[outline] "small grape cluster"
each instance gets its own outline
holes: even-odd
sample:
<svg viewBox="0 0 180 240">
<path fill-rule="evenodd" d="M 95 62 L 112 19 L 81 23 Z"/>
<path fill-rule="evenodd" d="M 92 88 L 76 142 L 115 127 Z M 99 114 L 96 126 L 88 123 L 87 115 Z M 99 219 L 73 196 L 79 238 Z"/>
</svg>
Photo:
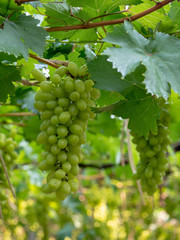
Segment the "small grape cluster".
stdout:
<svg viewBox="0 0 180 240">
<path fill-rule="evenodd" d="M 90 108 L 95 106 L 95 101 L 100 97 L 100 90 L 93 88 L 94 82 L 88 78 L 88 74 L 86 66 L 81 66 L 80 68 L 73 62 L 69 62 L 68 67 L 62 66 L 57 69 L 49 82 L 42 72 L 36 69 L 32 73 L 35 78 L 40 81 L 40 89 L 36 94 L 35 99 L 36 101 L 34 105 L 36 109 L 40 111 L 41 118 L 42 122 L 40 126 L 40 132 L 37 138 L 38 143 L 45 144 L 45 149 L 44 160 L 40 163 L 39 168 L 43 171 L 49 172 L 46 179 L 47 181 L 43 188 L 46 193 L 56 192 L 56 196 L 61 200 L 64 200 L 71 191 L 76 193 L 78 186 L 78 184 L 75 178 L 78 174 L 79 170 L 78 164 L 81 159 L 81 144 L 85 144 L 86 140 L 86 131 L 88 119 L 93 119 L 95 115 Z"/>
<path fill-rule="evenodd" d="M 15 150 L 16 146 L 17 148 L 17 144 L 13 139 L 13 138 L 9 136 L 7 137 L 4 133 L 0 133 L 0 154 L 3 158 L 8 172 L 10 170 L 12 166 L 14 161 L 17 157 L 17 153 Z M 8 187 L 8 185 L 5 173 L 3 168 L 1 164 L 0 165 L 0 185 L 6 188 Z M 1 200 L 6 198 L 3 194 L 2 190 L 0 193 L 0 198 Z"/>
<path fill-rule="evenodd" d="M 133 177 L 137 180 L 141 180 L 142 190 L 146 192 L 150 195 L 154 194 L 158 187 L 158 185 L 162 183 L 163 177 L 168 167 L 168 160 L 166 156 L 167 148 L 170 143 L 169 135 L 169 131 L 167 127 L 169 122 L 169 114 L 166 108 L 162 109 L 162 114 L 159 120 L 157 121 L 158 127 L 157 133 L 155 134 L 151 132 L 146 139 L 145 137 L 140 137 L 137 135 L 132 133 L 133 137 L 133 141 L 137 146 L 136 148 L 139 153 L 140 159 L 137 165 L 137 173 Z"/>
</svg>

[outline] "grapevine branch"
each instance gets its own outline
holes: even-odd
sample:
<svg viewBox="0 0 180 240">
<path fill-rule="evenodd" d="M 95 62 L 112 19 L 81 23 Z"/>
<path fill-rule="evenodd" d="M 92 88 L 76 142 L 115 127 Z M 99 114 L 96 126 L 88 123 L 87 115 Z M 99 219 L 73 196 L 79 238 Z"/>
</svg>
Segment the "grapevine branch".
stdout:
<svg viewBox="0 0 180 240">
<path fill-rule="evenodd" d="M 66 31 L 82 29 L 87 29 L 99 27 L 124 23 L 124 21 L 134 21 L 151 13 L 174 1 L 175 0 L 165 0 L 161 2 L 159 2 L 154 6 L 144 11 L 134 15 L 130 17 L 120 18 L 122 19 L 117 19 L 106 21 L 104 21 L 92 23 L 87 22 L 83 24 L 67 26 L 59 27 L 52 27 L 46 28 L 44 29 L 48 32 L 62 31 Z"/>
<path fill-rule="evenodd" d="M 20 116 L 36 116 L 37 114 L 36 113 L 28 112 L 15 112 L 13 113 L 6 113 L 0 114 L 0 117 L 17 116 L 15 117 Z"/>
<path fill-rule="evenodd" d="M 49 65 L 55 68 L 59 68 L 59 66 L 46 59 L 40 57 L 36 55 L 30 53 L 29 56 L 32 58 L 44 63 Z"/>
<path fill-rule="evenodd" d="M 27 2 L 36 1 L 40 1 L 38 0 L 15 0 L 15 4 L 16 3 L 19 5 L 23 4 Z"/>
<path fill-rule="evenodd" d="M 2 164 L 6 177 L 11 191 L 14 198 L 16 199 L 16 197 L 11 183 L 10 180 L 6 166 L 3 158 L 1 154 L 0 155 L 0 160 Z"/>
</svg>

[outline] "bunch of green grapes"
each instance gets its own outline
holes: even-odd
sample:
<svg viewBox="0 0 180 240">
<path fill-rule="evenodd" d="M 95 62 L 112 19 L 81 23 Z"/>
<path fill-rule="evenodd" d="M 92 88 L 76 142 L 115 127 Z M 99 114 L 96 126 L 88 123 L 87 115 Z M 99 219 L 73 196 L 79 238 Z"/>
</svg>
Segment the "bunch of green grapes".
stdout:
<svg viewBox="0 0 180 240">
<path fill-rule="evenodd" d="M 36 101 L 34 105 L 36 109 L 40 111 L 41 118 L 42 122 L 40 126 L 40 132 L 37 138 L 38 143 L 46 145 L 45 146 L 44 160 L 40 163 L 39 168 L 43 171 L 48 172 L 47 178 L 47 182 L 44 186 L 44 191 L 48 193 L 56 192 L 57 197 L 61 200 L 64 200 L 69 193 L 77 191 L 78 185 L 76 178 L 79 172 L 78 164 L 81 159 L 81 144 L 85 144 L 86 140 L 86 131 L 88 119 L 93 119 L 95 115 L 90 108 L 95 106 L 95 101 L 100 97 L 100 90 L 93 88 L 94 82 L 88 78 L 88 74 L 86 66 L 79 68 L 74 62 L 69 62 L 68 67 L 62 66 L 57 69 L 49 82 L 40 70 L 35 69 L 32 74 L 37 80 L 41 81 L 40 85 L 40 89 L 36 94 L 35 99 Z"/>
<path fill-rule="evenodd" d="M 9 136 L 7 137 L 5 134 L 1 133 L 0 134 L 0 154 L 3 158 L 8 172 L 10 170 L 13 164 L 15 159 L 17 158 L 17 154 L 15 150 L 16 146 L 17 148 L 17 144 L 13 139 L 13 138 Z M 0 185 L 3 187 L 7 188 L 8 186 L 7 180 L 6 177 L 4 170 L 4 169 L 1 163 L 0 164 Z M 5 200 L 6 197 L 4 195 L 2 191 L 0 194 L 0 200 Z"/>
<path fill-rule="evenodd" d="M 169 131 L 167 127 L 169 122 L 169 114 L 167 108 L 168 105 L 164 105 L 164 109 L 162 109 L 162 114 L 160 118 L 157 122 L 158 126 L 157 134 L 150 132 L 147 138 L 143 137 L 139 137 L 139 136 L 133 133 L 133 141 L 137 146 L 136 148 L 139 153 L 140 159 L 137 165 L 137 173 L 133 177 L 137 180 L 141 180 L 142 190 L 146 192 L 151 196 L 157 189 L 159 184 L 161 184 L 166 171 L 168 166 L 167 152 L 167 148 L 170 142 L 169 135 Z"/>
</svg>

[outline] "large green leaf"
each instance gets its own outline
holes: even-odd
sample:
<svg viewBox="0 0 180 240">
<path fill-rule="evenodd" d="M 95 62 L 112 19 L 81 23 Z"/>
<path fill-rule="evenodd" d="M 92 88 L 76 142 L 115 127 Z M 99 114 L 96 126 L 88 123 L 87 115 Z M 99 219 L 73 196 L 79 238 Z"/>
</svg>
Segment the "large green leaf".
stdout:
<svg viewBox="0 0 180 240">
<path fill-rule="evenodd" d="M 112 67 L 112 63 L 107 61 L 107 56 L 98 56 L 97 58 L 92 61 L 88 63 L 88 69 L 92 79 L 95 81 L 95 85 L 97 88 L 109 91 L 115 91 L 120 93 L 124 95 L 128 92 L 134 91 L 133 90 L 135 85 L 141 88 L 144 88 L 142 82 L 144 78 L 142 74 L 143 74 L 145 70 L 143 66 L 138 67 L 134 73 L 132 74 L 127 75 L 126 77 L 122 79 L 122 77 L 121 73 L 116 70 L 118 69 L 113 69 Z"/>
<path fill-rule="evenodd" d="M 157 99 L 152 96 L 151 94 L 147 94 L 143 83 L 144 77 L 145 67 L 141 65 L 136 68 L 134 72 L 127 75 L 122 79 L 122 75 L 117 70 L 112 68 L 112 63 L 108 62 L 106 56 L 98 56 L 96 59 L 88 63 L 88 69 L 91 75 L 91 78 L 96 82 L 95 86 L 100 89 L 118 92 L 122 94 L 126 98 L 119 101 L 119 99 L 115 98 L 117 102 L 112 104 L 107 102 L 111 100 L 111 91 L 106 103 L 109 105 L 98 109 L 98 112 L 109 111 L 117 116 L 119 116 L 125 119 L 129 117 L 129 128 L 135 132 L 141 135 L 147 135 L 150 131 L 157 132 L 157 119 L 160 113 L 160 109 L 158 105 Z"/>
<path fill-rule="evenodd" d="M 14 84 L 13 86 L 12 81 L 20 81 L 21 79 L 21 77 L 19 71 L 13 66 L 7 66 L 0 64 L 0 97 L 0 102 L 6 102 L 8 95 L 9 94 L 13 95 L 14 93 Z"/>
<path fill-rule="evenodd" d="M 165 14 L 165 10 L 162 8 L 159 9 L 136 20 L 136 22 L 140 22 L 145 28 L 152 28 L 152 29 L 156 28 L 157 24 L 160 22 L 164 23 L 162 24 L 164 25 L 168 24 L 169 25 L 170 18 Z M 146 10 L 154 6 L 155 5 L 153 1 L 145 0 L 143 0 L 143 3 L 136 6 L 132 6 L 130 9 L 130 13 L 133 15 L 137 14 Z M 171 20 L 171 28 L 173 28 L 173 25 Z"/>
<path fill-rule="evenodd" d="M 49 25 L 50 26 L 61 26 L 72 25 L 76 25 L 82 23 L 80 20 L 72 16 L 77 16 L 80 10 L 76 8 L 70 8 L 68 4 L 66 3 L 53 3 L 49 2 L 48 4 L 43 4 L 46 10 L 47 22 Z"/>
<path fill-rule="evenodd" d="M 33 49 L 32 50 L 40 55 L 42 55 L 44 50 L 45 44 L 45 38 L 47 35 L 46 31 L 42 28 L 37 26 L 38 22 L 40 21 L 35 19 L 31 16 L 27 16 L 23 14 L 19 16 L 17 20 L 13 22 L 5 20 L 3 29 L 0 28 L 0 52 L 11 54 L 17 57 L 21 55 L 25 58 L 27 59 L 28 57 L 28 53 L 29 49 Z"/>
<path fill-rule="evenodd" d="M 112 11 L 114 9 L 119 5 L 120 5 L 120 1 L 122 4 L 122 1 L 116 0 L 118 1 L 106 0 L 90 0 L 92 1 L 86 0 L 78 0 L 80 1 L 72 0 L 67 0 L 67 1 L 71 6 L 76 7 L 81 7 L 82 9 L 81 13 L 86 12 L 86 14 L 82 14 L 85 16 L 85 19 L 91 18 L 108 13 Z"/>
<path fill-rule="evenodd" d="M 122 48 L 114 48 L 116 47 L 109 48 L 104 51 L 104 54 L 109 56 L 108 61 L 113 62 L 113 67 L 117 69 L 124 76 L 132 72 L 142 63 L 146 67 L 145 78 L 144 82 L 148 91 L 154 95 L 161 96 L 167 98 L 170 92 L 170 85 L 174 91 L 180 94 L 180 86 L 179 82 L 180 68 L 180 41 L 178 38 L 162 33 L 156 33 L 154 39 L 146 39 L 141 35 L 133 29 L 132 25 L 128 22 L 126 22 L 120 27 L 116 27 L 113 32 L 107 35 L 105 41 L 119 46 Z"/>
<path fill-rule="evenodd" d="M 145 94 L 145 92 L 140 90 L 135 89 L 134 94 L 134 96 L 131 96 L 131 99 L 125 100 L 121 100 L 115 104 L 109 105 L 105 107 L 99 108 L 94 109 L 95 112 L 99 113 L 109 111 L 113 114 L 117 116 L 121 117 L 125 119 L 129 119 L 128 128 L 131 130 L 135 133 L 141 136 L 147 136 L 150 131 L 154 132 L 155 134 L 157 131 L 157 119 L 159 118 L 161 110 L 158 104 L 158 100 L 149 94 Z"/>
<path fill-rule="evenodd" d="M 171 8 L 169 14 L 170 18 L 178 25 L 179 28 L 180 26 L 180 2 L 177 2 L 175 1 L 171 3 Z"/>
</svg>

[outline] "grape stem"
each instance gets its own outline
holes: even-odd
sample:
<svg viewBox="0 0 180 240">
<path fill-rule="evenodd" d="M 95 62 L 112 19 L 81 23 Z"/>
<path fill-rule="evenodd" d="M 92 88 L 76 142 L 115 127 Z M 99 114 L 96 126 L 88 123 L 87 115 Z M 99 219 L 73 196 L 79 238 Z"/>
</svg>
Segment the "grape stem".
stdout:
<svg viewBox="0 0 180 240">
<path fill-rule="evenodd" d="M 13 122 L 9 122 L 3 121 L 1 122 L 0 123 L 2 125 L 16 125 L 17 126 L 24 127 L 27 125 L 23 123 Z"/>
<path fill-rule="evenodd" d="M 8 113 L 0 114 L 0 117 L 13 116 L 36 116 L 37 114 L 36 113 L 26 112 L 16 112 L 14 113 Z"/>
<path fill-rule="evenodd" d="M 66 61 L 58 61 L 58 64 L 60 65 L 55 64 L 52 60 L 48 60 L 40 57 L 36 55 L 29 53 L 29 56 L 32 58 L 44 63 L 53 67 L 57 69 L 58 67 L 59 69 L 59 65 L 66 66 L 68 65 L 68 62 Z"/>
<path fill-rule="evenodd" d="M 125 121 L 126 134 L 127 136 L 128 153 L 128 155 L 130 164 L 133 174 L 137 173 L 136 172 L 136 168 L 134 162 L 133 154 L 132 151 L 131 142 L 130 133 L 128 128 L 128 124 L 129 120 L 127 118 Z M 145 204 L 144 201 L 143 193 L 142 190 L 140 180 L 136 181 L 137 183 L 138 188 L 140 195 L 143 206 Z"/>
<path fill-rule="evenodd" d="M 1 154 L 0 155 L 0 160 L 2 164 L 2 166 L 4 170 L 6 177 L 7 180 L 11 191 L 14 198 L 16 199 L 16 197 L 11 183 L 10 180 L 6 166 L 3 158 Z"/>
</svg>

